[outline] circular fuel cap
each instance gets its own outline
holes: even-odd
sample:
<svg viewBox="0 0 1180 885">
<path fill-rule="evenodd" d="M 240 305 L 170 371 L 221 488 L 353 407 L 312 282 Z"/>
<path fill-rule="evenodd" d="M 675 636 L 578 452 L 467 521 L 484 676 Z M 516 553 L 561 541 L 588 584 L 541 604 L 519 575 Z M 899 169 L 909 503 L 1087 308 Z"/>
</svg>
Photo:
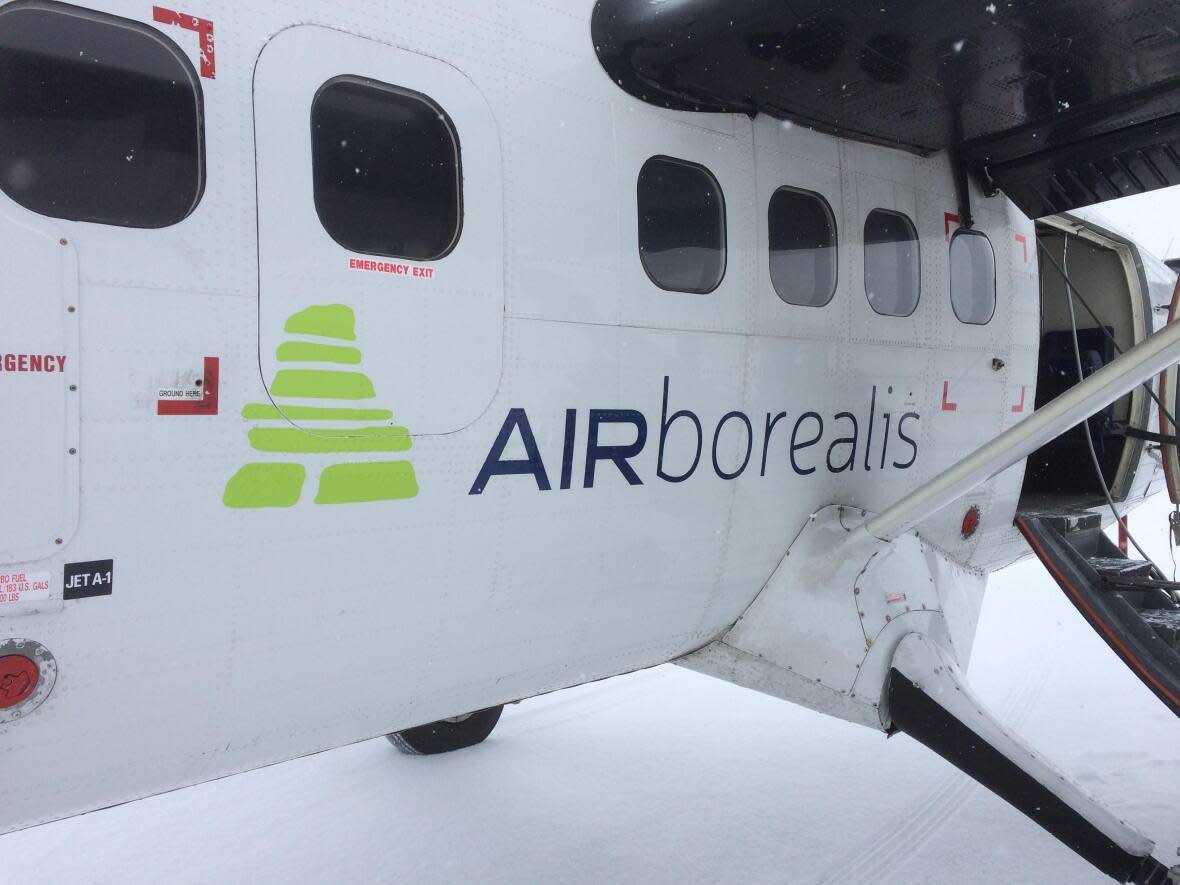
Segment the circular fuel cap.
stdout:
<svg viewBox="0 0 1180 885">
<path fill-rule="evenodd" d="M 32 695 L 40 678 L 39 667 L 34 661 L 23 655 L 5 655 L 0 658 L 0 709 L 12 708 L 22 703 Z"/>
<path fill-rule="evenodd" d="M 0 641 L 0 725 L 16 721 L 26 716 L 42 704 L 52 691 L 57 677 L 57 664 L 54 655 L 42 643 L 25 639 L 9 639 Z"/>
</svg>

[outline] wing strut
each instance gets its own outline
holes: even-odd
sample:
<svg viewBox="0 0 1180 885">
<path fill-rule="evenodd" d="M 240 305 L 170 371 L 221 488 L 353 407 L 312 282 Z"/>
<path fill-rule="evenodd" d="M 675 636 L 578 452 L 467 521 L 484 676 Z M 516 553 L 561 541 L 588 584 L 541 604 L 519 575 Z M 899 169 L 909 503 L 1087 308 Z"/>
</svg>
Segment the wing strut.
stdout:
<svg viewBox="0 0 1180 885">
<path fill-rule="evenodd" d="M 1151 856 L 1154 844 L 1124 823 L 1049 765 L 1043 758 L 1004 729 L 973 696 L 954 662 L 930 639 L 917 633 L 904 637 L 895 654 L 886 689 L 889 716 L 895 728 L 902 730 L 1000 796 L 1108 876 L 1119 882 L 1141 885 L 1166 885 L 1173 880 L 1166 866 Z"/>
<path fill-rule="evenodd" d="M 1144 340 L 1015 426 L 1004 432 L 868 521 L 865 526 L 870 534 L 882 540 L 893 540 L 929 516 L 997 474 L 1027 457 L 1043 445 L 1086 419 L 1141 383 L 1180 361 L 1180 323 L 1173 323 Z"/>
</svg>

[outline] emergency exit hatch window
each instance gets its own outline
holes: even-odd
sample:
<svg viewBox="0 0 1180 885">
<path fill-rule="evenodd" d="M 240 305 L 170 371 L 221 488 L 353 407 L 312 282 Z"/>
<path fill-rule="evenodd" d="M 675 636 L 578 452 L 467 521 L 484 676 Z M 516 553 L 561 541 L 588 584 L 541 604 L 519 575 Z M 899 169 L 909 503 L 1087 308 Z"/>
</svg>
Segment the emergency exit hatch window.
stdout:
<svg viewBox="0 0 1180 885">
<path fill-rule="evenodd" d="M 201 88 L 193 65 L 168 37 L 141 23 L 64 4 L 47 2 L 16 2 L 0 8 L 0 190 L 30 211 L 53 217 L 136 228 L 161 228 L 184 219 L 199 202 L 204 182 Z"/>
<path fill-rule="evenodd" d="M 345 75 L 328 81 L 320 89 L 312 102 L 311 123 L 314 201 L 319 218 L 328 234 L 342 246 L 356 252 L 417 260 L 437 260 L 451 251 L 459 238 L 462 214 L 459 140 L 451 121 L 443 109 L 425 95 L 385 83 Z"/>
</svg>

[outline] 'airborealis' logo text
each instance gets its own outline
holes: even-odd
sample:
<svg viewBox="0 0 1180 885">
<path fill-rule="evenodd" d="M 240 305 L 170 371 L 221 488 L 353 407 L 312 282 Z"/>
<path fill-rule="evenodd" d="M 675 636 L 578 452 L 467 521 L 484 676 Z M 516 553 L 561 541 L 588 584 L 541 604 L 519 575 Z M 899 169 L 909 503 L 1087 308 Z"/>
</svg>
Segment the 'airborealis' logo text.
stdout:
<svg viewBox="0 0 1180 885">
<path fill-rule="evenodd" d="M 835 474 L 859 470 L 909 469 L 919 456 L 915 428 L 906 425 L 920 421 L 920 414 L 910 410 L 898 416 L 878 408 L 875 384 L 866 397 L 867 415 L 846 409 L 827 416 L 811 409 L 795 414 L 767 412 L 757 431 L 752 417 L 741 411 L 729 411 L 710 427 L 693 411 L 684 408 L 669 414 L 669 376 L 664 376 L 655 473 L 660 480 L 677 484 L 710 467 L 701 465 L 706 453 L 711 453 L 711 471 L 721 480 L 733 480 L 751 471 L 765 477 L 768 469 L 782 469 L 784 460 L 800 477 L 823 471 Z M 581 488 L 592 488 L 601 468 L 610 464 L 631 486 L 644 484 L 632 461 L 640 455 L 648 442 L 648 421 L 642 412 L 630 409 L 590 409 L 580 480 Z M 468 494 L 482 494 L 493 476 L 530 475 L 541 492 L 553 489 L 550 470 L 544 462 L 525 408 L 514 408 L 509 411 Z M 570 489 L 574 480 L 578 410 L 566 409 L 559 489 Z M 669 455 L 668 437 L 679 424 L 677 432 L 690 434 L 692 457 L 683 458 L 683 447 L 677 448 L 677 463 Z M 737 462 L 718 456 L 724 434 L 745 451 Z M 621 431 L 610 426 L 630 426 L 633 440 L 624 444 L 605 444 L 600 441 L 608 433 L 617 440 Z M 515 437 L 523 447 L 525 458 L 504 458 Z"/>
<path fill-rule="evenodd" d="M 390 425 L 394 413 L 387 409 L 361 406 L 377 396 L 369 376 L 346 366 L 360 367 L 361 350 L 347 343 L 356 341 L 354 311 L 343 304 L 314 305 L 292 315 L 283 328 L 291 337 L 277 347 L 278 362 L 295 364 L 278 369 L 269 387 L 273 402 L 246 404 L 241 416 L 261 423 L 250 429 L 248 439 L 254 451 L 280 456 L 244 465 L 227 483 L 223 496 L 224 505 L 233 508 L 291 507 L 300 500 L 307 473 L 306 461 L 320 461 L 328 454 L 333 461 L 320 469 L 315 504 L 334 504 L 381 501 L 412 498 L 419 493 L 414 469 L 407 459 L 372 458 L 373 454 L 409 451 L 413 442 L 408 428 Z M 366 458 L 345 458 L 351 455 L 370 456 Z"/>
</svg>

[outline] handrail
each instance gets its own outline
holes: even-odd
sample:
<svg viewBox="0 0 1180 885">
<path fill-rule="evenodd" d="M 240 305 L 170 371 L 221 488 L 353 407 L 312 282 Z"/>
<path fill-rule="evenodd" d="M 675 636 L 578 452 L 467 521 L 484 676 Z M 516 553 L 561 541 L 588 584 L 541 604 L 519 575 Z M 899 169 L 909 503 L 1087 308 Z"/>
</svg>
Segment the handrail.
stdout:
<svg viewBox="0 0 1180 885">
<path fill-rule="evenodd" d="M 893 540 L 927 517 L 1029 455 L 1068 429 L 1081 423 L 1118 398 L 1180 360 L 1180 325 L 1179 321 L 1150 336 L 1010 429 L 1002 433 L 931 480 L 888 507 L 864 524 L 869 533 L 882 540 Z"/>
</svg>

